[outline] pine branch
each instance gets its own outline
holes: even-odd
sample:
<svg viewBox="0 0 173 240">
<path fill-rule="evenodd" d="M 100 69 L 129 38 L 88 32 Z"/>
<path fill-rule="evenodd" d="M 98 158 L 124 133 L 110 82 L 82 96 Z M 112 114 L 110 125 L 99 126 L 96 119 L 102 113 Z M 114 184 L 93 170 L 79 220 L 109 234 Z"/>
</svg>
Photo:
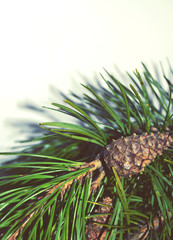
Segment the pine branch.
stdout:
<svg viewBox="0 0 173 240">
<path fill-rule="evenodd" d="M 138 239 L 145 233 L 144 239 L 153 235 L 158 239 L 171 239 L 173 228 L 173 208 L 172 204 L 173 194 L 172 188 L 173 172 L 172 142 L 173 122 L 172 116 L 173 112 L 172 97 L 173 84 L 165 76 L 163 80 L 169 89 L 169 94 L 165 89 L 152 75 L 143 63 L 144 73 L 140 74 L 137 69 L 133 76 L 128 74 L 131 80 L 129 87 L 116 79 L 113 75 L 106 71 L 107 77 L 101 76 L 107 87 L 87 85 L 82 85 L 87 92 L 81 97 L 72 93 L 65 101 L 66 105 L 55 103 L 47 109 L 59 112 L 75 118 L 76 122 L 72 123 L 64 122 L 48 122 L 40 124 L 46 133 L 30 141 L 30 146 L 24 152 L 14 153 L 1 153 L 1 155 L 17 155 L 16 160 L 1 165 L 0 200 L 0 235 L 2 240 L 11 239 L 88 239 L 93 239 L 93 232 L 100 239 Z M 98 226 L 94 224 L 94 218 L 98 222 Z M 162 224 L 157 224 L 159 219 Z"/>
</svg>

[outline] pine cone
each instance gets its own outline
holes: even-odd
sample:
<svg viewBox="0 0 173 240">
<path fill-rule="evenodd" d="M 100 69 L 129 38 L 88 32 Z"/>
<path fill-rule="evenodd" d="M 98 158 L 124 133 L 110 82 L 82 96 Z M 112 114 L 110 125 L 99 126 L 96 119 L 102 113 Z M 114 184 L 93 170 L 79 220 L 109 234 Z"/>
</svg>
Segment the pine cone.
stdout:
<svg viewBox="0 0 173 240">
<path fill-rule="evenodd" d="M 111 144 L 107 145 L 105 149 L 103 154 L 104 160 L 109 168 L 114 167 L 118 173 L 119 177 L 131 176 L 142 171 L 144 171 L 144 167 L 154 161 L 157 155 L 161 155 L 163 151 L 167 149 L 173 141 L 171 137 L 168 132 L 161 133 L 159 132 L 153 132 L 155 133 L 140 135 L 134 134 L 128 137 L 122 137 L 116 140 L 113 140 Z M 107 232 L 107 229 L 95 223 L 109 223 L 109 215 L 105 215 L 93 218 L 92 220 L 86 224 L 86 240 L 104 240 Z M 107 213 L 111 212 L 109 207 L 106 208 L 100 207 L 93 213 Z M 112 199 L 108 197 L 103 199 L 103 204 L 112 205 Z M 143 225 L 139 234 L 135 234 L 133 239 L 140 239 L 137 237 L 144 233 L 141 231 L 147 227 Z M 99 158 L 99 156 L 96 157 Z"/>
<path fill-rule="evenodd" d="M 88 224 L 87 222 L 86 229 L 86 239 L 89 240 L 104 240 L 107 232 L 107 229 L 104 229 L 104 227 L 102 227 L 102 225 L 95 224 L 97 223 L 101 223 L 102 224 L 109 223 L 106 221 L 109 221 L 109 215 L 104 215 L 102 216 L 96 217 L 92 219 Z M 110 209 L 112 205 L 112 199 L 110 197 L 106 197 L 104 198 L 103 199 L 102 204 L 109 205 L 107 206 L 98 206 L 100 207 L 93 212 L 96 214 L 102 213 L 100 214 L 110 213 Z"/>
<path fill-rule="evenodd" d="M 133 175 L 142 171 L 144 171 L 144 167 L 154 161 L 157 155 L 161 155 L 163 151 L 167 149 L 173 141 L 171 137 L 168 132 L 162 133 L 158 132 L 149 134 L 145 133 L 144 135 L 138 135 L 134 134 L 128 137 L 122 137 L 116 140 L 113 140 L 111 144 L 107 145 L 104 152 L 104 160 L 109 168 L 114 167 L 120 177 L 124 177 L 128 176 L 130 177 Z"/>
</svg>

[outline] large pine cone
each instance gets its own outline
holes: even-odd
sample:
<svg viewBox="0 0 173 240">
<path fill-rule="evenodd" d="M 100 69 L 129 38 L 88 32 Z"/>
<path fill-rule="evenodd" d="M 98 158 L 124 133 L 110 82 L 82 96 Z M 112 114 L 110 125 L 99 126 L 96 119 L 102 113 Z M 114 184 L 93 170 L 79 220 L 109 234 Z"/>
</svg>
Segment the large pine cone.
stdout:
<svg viewBox="0 0 173 240">
<path fill-rule="evenodd" d="M 144 167 L 154 161 L 157 155 L 161 155 L 163 151 L 167 149 L 173 141 L 171 137 L 168 132 L 162 133 L 158 132 L 149 134 L 145 133 L 144 135 L 138 135 L 134 134 L 128 137 L 122 137 L 116 140 L 113 140 L 111 144 L 107 145 L 104 152 L 104 160 L 109 168 L 114 167 L 120 177 L 131 176 L 142 171 L 144 171 Z"/>
</svg>

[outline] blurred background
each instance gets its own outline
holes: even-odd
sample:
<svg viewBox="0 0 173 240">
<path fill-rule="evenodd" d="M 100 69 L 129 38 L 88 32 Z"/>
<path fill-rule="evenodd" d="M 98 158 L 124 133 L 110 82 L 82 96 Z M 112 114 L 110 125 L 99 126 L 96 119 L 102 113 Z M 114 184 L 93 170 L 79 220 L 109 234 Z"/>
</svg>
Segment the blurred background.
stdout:
<svg viewBox="0 0 173 240">
<path fill-rule="evenodd" d="M 151 71 L 153 66 L 162 62 L 166 72 L 167 66 L 167 57 L 173 65 L 173 1 L 171 0 L 103 0 L 53 0 L 49 1 L 41 0 L 32 0 L 28 1 L 18 0 L 8 0 L 4 1 L 0 1 L 0 115 L 0 151 L 7 151 L 16 144 L 16 141 L 24 140 L 30 130 L 24 130 L 22 122 L 25 121 L 37 123 L 50 120 L 48 115 L 44 116 L 41 106 L 49 106 L 52 101 L 60 103 L 62 100 L 58 91 L 68 94 L 69 90 L 74 90 L 76 94 L 81 91 L 81 87 L 76 87 L 86 78 L 92 82 L 98 73 L 103 71 L 103 67 L 109 71 L 115 73 L 117 67 L 123 72 L 127 71 L 131 73 L 135 69 L 141 70 L 141 61 L 147 65 Z M 33 105 L 40 110 L 35 114 L 33 110 Z M 58 113 L 52 117 L 58 120 Z"/>
</svg>

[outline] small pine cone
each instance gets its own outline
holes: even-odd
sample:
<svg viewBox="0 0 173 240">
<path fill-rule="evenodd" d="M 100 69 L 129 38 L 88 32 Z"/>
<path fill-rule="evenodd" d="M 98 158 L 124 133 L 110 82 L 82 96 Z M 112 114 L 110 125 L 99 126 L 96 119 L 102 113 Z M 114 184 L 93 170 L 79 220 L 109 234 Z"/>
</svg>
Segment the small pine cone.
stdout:
<svg viewBox="0 0 173 240">
<path fill-rule="evenodd" d="M 162 133 L 158 132 L 149 134 L 145 133 L 144 135 L 137 135 L 134 133 L 133 135 L 126 137 L 122 137 L 116 140 L 113 140 L 111 144 L 107 145 L 104 151 L 104 160 L 109 168 L 114 167 L 120 177 L 131 176 L 142 171 L 144 171 L 144 167 L 154 161 L 157 155 L 161 155 L 163 151 L 167 149 L 173 141 L 171 137 L 168 132 Z"/>
<path fill-rule="evenodd" d="M 105 215 L 101 216 L 101 215 L 100 216 L 92 218 L 92 220 L 88 223 L 86 225 L 86 230 L 85 228 L 86 235 L 86 239 L 89 240 L 104 240 L 107 232 L 107 229 L 104 229 L 102 225 L 95 224 L 97 223 L 106 224 L 104 223 L 109 223 L 109 215 Z M 104 198 L 103 199 L 102 204 L 109 205 L 107 206 L 98 206 L 100 207 L 93 212 L 96 214 L 100 214 L 110 213 L 110 209 L 111 210 L 109 206 L 112 206 L 112 200 L 110 197 L 106 197 Z"/>
</svg>

